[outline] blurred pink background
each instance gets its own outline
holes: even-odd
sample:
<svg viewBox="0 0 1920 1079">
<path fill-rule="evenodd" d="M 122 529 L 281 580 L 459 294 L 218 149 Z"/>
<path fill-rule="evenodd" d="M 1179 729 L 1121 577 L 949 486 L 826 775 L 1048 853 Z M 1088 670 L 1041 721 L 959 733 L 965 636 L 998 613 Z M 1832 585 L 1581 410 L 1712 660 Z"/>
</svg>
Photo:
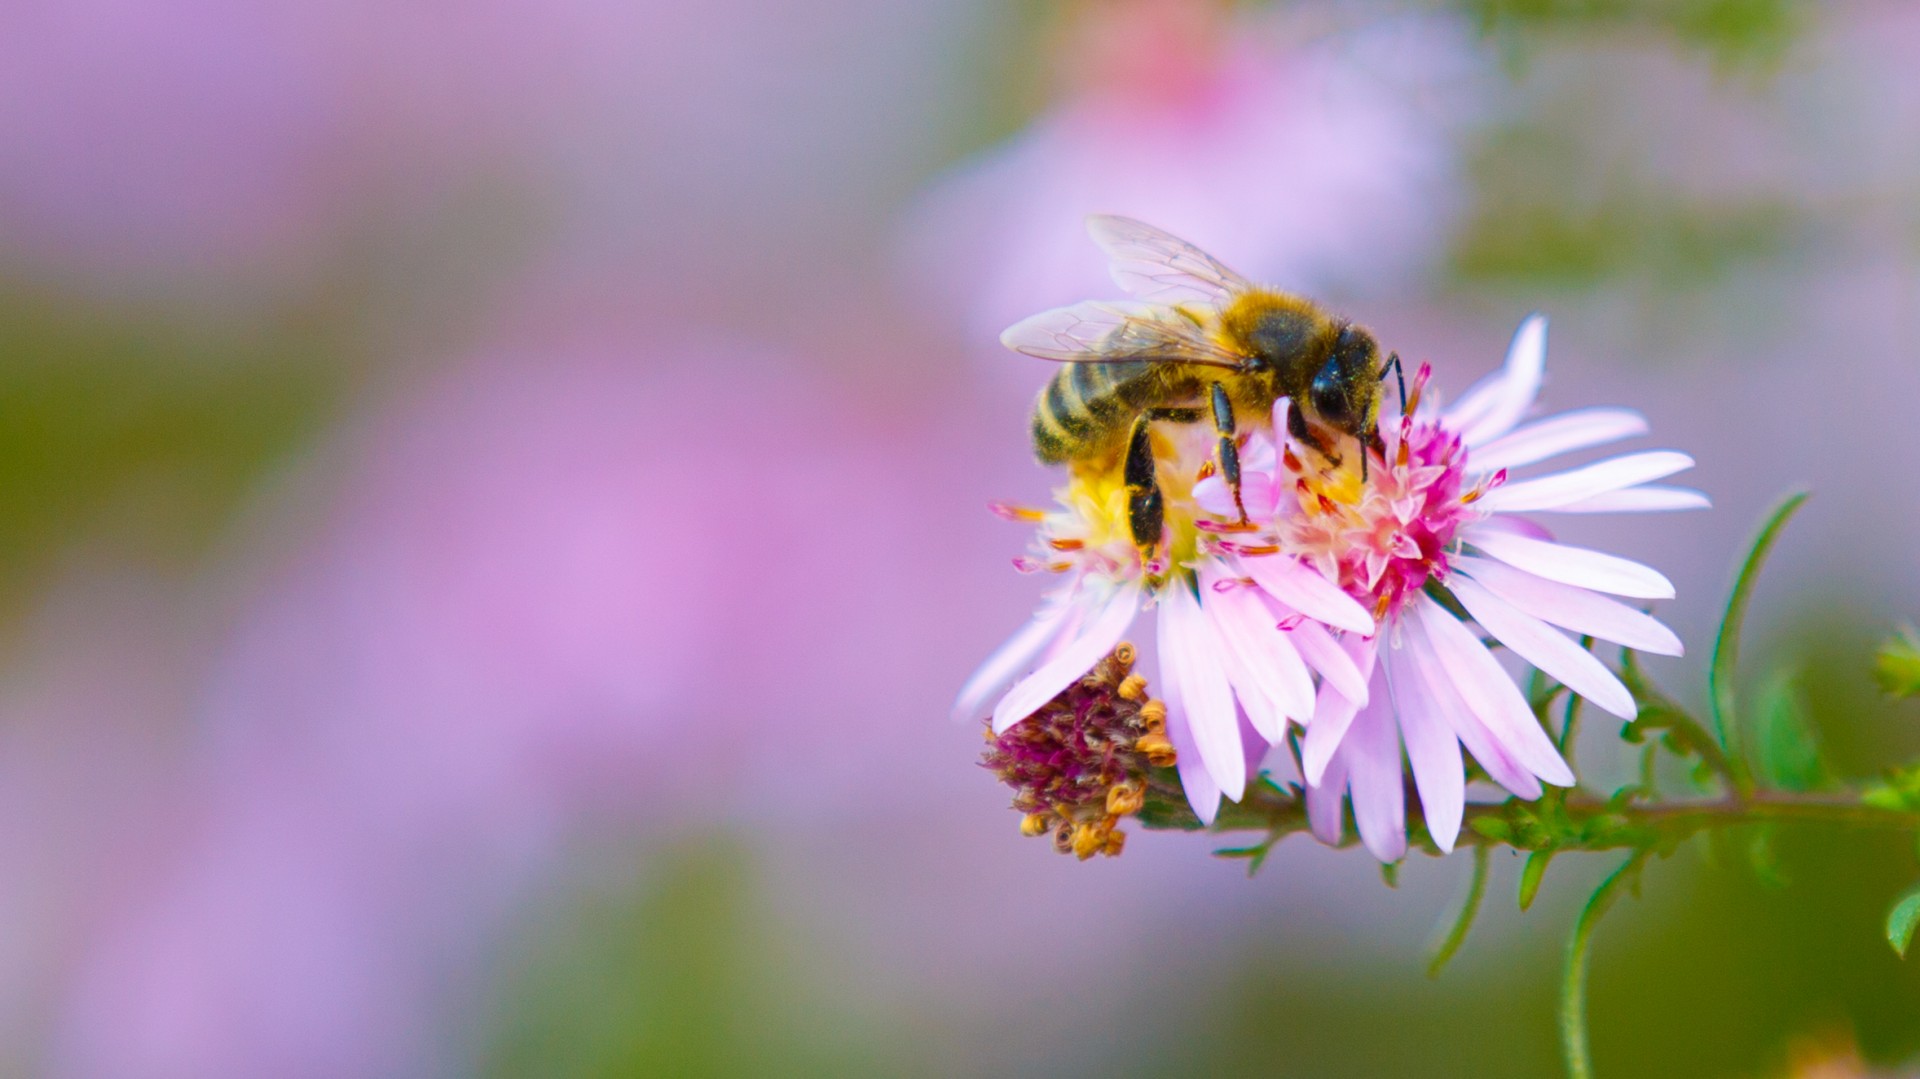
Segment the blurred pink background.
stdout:
<svg viewBox="0 0 1920 1079">
<path fill-rule="evenodd" d="M 1290 842 L 1253 881 L 1199 837 L 1134 834 L 1123 858 L 1081 866 L 1027 840 L 945 703 L 979 657 L 1026 616 L 1039 587 L 1009 568 L 1026 537 L 983 511 L 988 500 L 1041 501 L 1052 482 L 1024 445 L 1029 399 L 1051 371 L 994 344 L 1001 326 L 1038 308 L 1111 292 L 1080 218 L 1123 211 L 1179 231 L 1243 269 L 1356 314 L 1454 393 L 1491 368 L 1526 310 L 1553 315 L 1548 407 L 1628 404 L 1698 462 L 1711 514 L 1573 522 L 1568 537 L 1659 565 L 1681 588 L 1663 614 L 1695 655 L 1648 665 L 1677 695 L 1693 697 L 1733 556 L 1765 504 L 1795 482 L 1819 492 L 1767 573 L 1754 629 L 1756 663 L 1792 654 L 1811 625 L 1862 645 L 1920 607 L 1920 470 L 1904 433 L 1920 381 L 1916 275 L 1920 19 L 1891 2 L 1806 10 L 1781 44 L 1705 46 L 1652 25 L 1507 26 L 1476 5 L 1245 5 L 1127 0 L 1039 9 L 960 2 L 441 4 L 92 0 L 0 12 L 0 446 L 0 547 L 9 552 L 0 763 L 0 1071 L 66 1076 L 1161 1073 L 1532 1075 L 1552 1066 L 1552 976 L 1561 932 L 1599 864 L 1571 867 L 1525 918 L 1494 902 L 1447 981 L 1421 980 L 1422 946 L 1465 878 L 1462 864 L 1416 858 L 1392 892 L 1365 858 Z M 1801 1032 L 1839 1029 L 1882 1062 L 1920 1051 L 1913 978 L 1892 967 L 1808 974 L 1702 1019 L 1710 1039 L 1660 1029 L 1662 997 L 1597 991 L 1624 1072 L 1756 1074 Z M 1652 964 L 1673 911 L 1724 908 L 1727 940 L 1775 915 L 1694 863 L 1671 865 L 1608 934 L 1630 963 Z M 1860 770 L 1920 739 L 1825 674 L 1836 749 Z M 1600 787 L 1632 766 L 1594 723 L 1582 751 Z M 1730 978 L 1732 946 L 1699 945 L 1699 977 Z M 1876 1007 L 1835 985 L 1872 984 Z"/>
</svg>

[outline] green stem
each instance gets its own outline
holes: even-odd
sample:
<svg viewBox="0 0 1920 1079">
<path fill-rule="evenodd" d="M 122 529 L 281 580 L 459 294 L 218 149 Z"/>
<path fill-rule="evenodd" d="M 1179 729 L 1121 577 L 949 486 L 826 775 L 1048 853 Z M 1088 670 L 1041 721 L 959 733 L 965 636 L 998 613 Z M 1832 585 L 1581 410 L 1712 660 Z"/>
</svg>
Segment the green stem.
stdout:
<svg viewBox="0 0 1920 1079">
<path fill-rule="evenodd" d="M 1560 1022 L 1566 1067 L 1570 1079 L 1592 1079 L 1593 1072 L 1586 1023 L 1586 986 L 1588 959 L 1592 933 L 1599 920 L 1615 902 L 1622 886 L 1632 879 L 1651 854 L 1650 850 L 1643 849 L 1638 851 L 1603 881 L 1587 902 L 1576 923 L 1569 943 L 1560 1012 Z"/>
<path fill-rule="evenodd" d="M 1920 812 L 1863 804 L 1856 796 L 1799 794 L 1761 790 L 1746 798 L 1735 795 L 1713 800 L 1615 804 L 1576 794 L 1557 804 L 1530 803 L 1514 799 L 1499 804 L 1468 804 L 1457 844 L 1464 846 L 1506 846 L 1521 850 L 1594 851 L 1667 847 L 1694 834 L 1762 822 L 1802 823 L 1920 832 Z M 1265 782 L 1250 787 L 1241 803 L 1223 803 L 1219 817 L 1209 829 L 1193 817 L 1177 787 L 1154 783 L 1139 820 L 1147 828 L 1222 833 L 1259 830 L 1275 841 L 1308 828 L 1304 803 L 1289 791 Z M 1415 797 L 1408 797 L 1409 842 L 1430 852 L 1439 850 L 1426 831 Z M 1349 832 L 1340 845 L 1351 846 L 1359 840 Z"/>
</svg>

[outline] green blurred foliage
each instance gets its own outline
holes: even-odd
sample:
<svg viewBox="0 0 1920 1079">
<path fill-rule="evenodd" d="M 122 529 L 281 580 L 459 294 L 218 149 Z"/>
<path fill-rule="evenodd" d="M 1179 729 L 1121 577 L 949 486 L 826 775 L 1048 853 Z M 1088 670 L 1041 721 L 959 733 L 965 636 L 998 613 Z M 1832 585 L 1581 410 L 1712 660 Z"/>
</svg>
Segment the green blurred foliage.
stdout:
<svg viewBox="0 0 1920 1079">
<path fill-rule="evenodd" d="M 1807 20 L 1802 3 L 1795 0 L 1456 0 L 1456 4 L 1475 24 L 1482 34 L 1499 39 L 1512 57 L 1524 50 L 1525 39 L 1548 31 L 1587 34 L 1624 31 L 1646 32 L 1668 37 L 1689 48 L 1699 50 L 1723 66 L 1769 64 L 1777 61 L 1793 42 Z"/>
<path fill-rule="evenodd" d="M 261 475 L 317 431 L 339 397 L 343 382 L 329 325 L 322 317 L 292 316 L 272 325 L 241 327 L 197 323 L 163 312 L 103 307 L 0 286 L 0 568 L 0 610 L 11 611 L 32 595 L 60 551 L 72 544 L 111 543 L 116 555 L 180 566 L 202 551 Z"/>
<path fill-rule="evenodd" d="M 845 997 L 832 992 L 825 959 L 785 932 L 754 871 L 752 853 L 741 845 L 710 837 L 646 861 L 648 877 L 584 889 L 549 913 L 505 970 L 506 997 L 491 1028 L 485 1071 L 491 1076 L 554 1079 L 671 1076 L 829 1076 L 899 1074 L 891 1041 L 844 1010 Z"/>
<path fill-rule="evenodd" d="M 1716 283 L 1743 265 L 1780 259 L 1803 241 L 1804 211 L 1786 200 L 1717 201 L 1683 194 L 1621 166 L 1595 162 L 1576 134 L 1549 116 L 1495 130 L 1476 147 L 1469 161 L 1474 205 L 1454 240 L 1449 269 L 1463 285 L 1507 288 L 1536 295 L 1541 291 L 1577 292 L 1624 280 L 1637 281 L 1657 292 Z"/>
<path fill-rule="evenodd" d="M 1874 675 L 1883 693 L 1898 698 L 1909 698 L 1920 695 L 1920 634 L 1909 624 L 1882 643 L 1875 657 Z"/>
</svg>

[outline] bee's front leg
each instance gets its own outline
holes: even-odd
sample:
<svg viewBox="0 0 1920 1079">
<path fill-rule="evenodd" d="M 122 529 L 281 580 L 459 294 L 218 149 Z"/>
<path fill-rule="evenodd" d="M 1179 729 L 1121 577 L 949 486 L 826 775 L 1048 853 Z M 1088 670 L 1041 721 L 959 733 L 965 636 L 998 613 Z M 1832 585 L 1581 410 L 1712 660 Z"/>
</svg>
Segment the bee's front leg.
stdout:
<svg viewBox="0 0 1920 1079">
<path fill-rule="evenodd" d="M 1144 566 L 1150 566 L 1156 557 L 1163 533 L 1164 515 L 1163 499 L 1157 480 L 1157 470 L 1150 437 L 1151 414 L 1144 413 L 1135 419 L 1129 438 L 1123 469 L 1123 476 L 1128 494 L 1128 515 L 1131 534 Z"/>
<path fill-rule="evenodd" d="M 1341 458 L 1335 453 L 1332 444 L 1316 429 L 1309 424 L 1301 409 L 1297 406 L 1288 409 L 1287 431 L 1294 439 L 1314 449 L 1332 467 L 1337 468 L 1341 462 Z"/>
<path fill-rule="evenodd" d="M 1230 399 L 1223 384 L 1216 382 L 1211 385 L 1211 401 L 1213 421 L 1218 439 L 1217 457 L 1222 477 L 1230 492 L 1234 506 L 1238 514 L 1238 525 L 1251 527 L 1243 501 L 1241 486 L 1241 472 L 1236 437 L 1236 423 Z"/>
</svg>

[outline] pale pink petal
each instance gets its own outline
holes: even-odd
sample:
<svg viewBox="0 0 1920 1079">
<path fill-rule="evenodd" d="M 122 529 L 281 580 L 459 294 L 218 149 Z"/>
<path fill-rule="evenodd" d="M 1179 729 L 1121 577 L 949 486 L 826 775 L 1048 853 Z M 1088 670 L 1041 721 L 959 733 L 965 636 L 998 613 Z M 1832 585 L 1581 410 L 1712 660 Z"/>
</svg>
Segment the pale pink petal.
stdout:
<svg viewBox="0 0 1920 1079">
<path fill-rule="evenodd" d="M 1429 597 L 1422 596 L 1411 605 L 1446 677 L 1451 681 L 1466 706 L 1522 765 L 1546 782 L 1564 786 L 1573 785 L 1575 777 L 1527 705 L 1522 693 L 1484 645 L 1461 623 Z"/>
<path fill-rule="evenodd" d="M 1514 606 L 1530 615 L 1574 632 L 1653 654 L 1679 656 L 1685 649 L 1676 634 L 1648 614 L 1588 590 L 1540 578 L 1493 560 L 1463 555 L 1453 566 Z"/>
<path fill-rule="evenodd" d="M 1244 710 L 1239 710 L 1238 715 L 1240 739 L 1244 754 L 1243 765 L 1243 774 L 1249 777 L 1258 776 L 1261 772 L 1261 766 L 1273 744 L 1262 735 L 1260 731 L 1253 726 L 1251 718 Z"/>
<path fill-rule="evenodd" d="M 1443 853 L 1452 851 L 1464 814 L 1465 777 L 1459 742 L 1444 714 L 1440 712 L 1416 665 L 1406 662 L 1403 649 L 1390 651 L 1382 664 L 1429 832 Z"/>
<path fill-rule="evenodd" d="M 1420 685 L 1424 687 L 1428 702 L 1447 723 L 1474 758 L 1494 781 L 1519 797 L 1530 799 L 1539 797 L 1541 789 L 1538 779 L 1515 758 L 1469 710 L 1442 669 L 1440 659 L 1415 619 L 1405 619 L 1400 626 L 1406 655 L 1413 663 Z"/>
<path fill-rule="evenodd" d="M 1551 509 L 1650 481 L 1657 480 L 1692 467 L 1695 463 L 1689 455 L 1672 451 L 1650 451 L 1611 458 L 1572 470 L 1504 485 L 1487 493 L 1482 500 L 1484 509 L 1505 513 Z"/>
<path fill-rule="evenodd" d="M 1352 654 L 1317 622 L 1300 621 L 1286 632 L 1298 652 L 1309 665 L 1320 673 L 1324 681 L 1334 686 L 1341 694 L 1357 704 L 1365 704 L 1368 698 L 1368 677 L 1355 662 L 1357 651 Z M 1363 639 L 1356 635 L 1345 638 L 1351 644 L 1356 644 Z"/>
<path fill-rule="evenodd" d="M 1268 473 L 1251 470 L 1243 460 L 1242 487 L 1242 504 L 1251 519 L 1262 520 L 1272 518 L 1278 508 L 1279 492 Z M 1192 490 L 1193 500 L 1206 512 L 1220 518 L 1237 519 L 1239 511 L 1224 480 L 1217 473 L 1197 483 Z"/>
<path fill-rule="evenodd" d="M 1264 590 L 1285 605 L 1304 615 L 1333 627 L 1370 635 L 1375 631 L 1375 622 L 1360 604 L 1317 572 L 1283 554 L 1242 557 L 1238 564 Z"/>
<path fill-rule="evenodd" d="M 1710 508 L 1711 502 L 1703 493 L 1693 489 L 1650 484 L 1603 493 L 1577 502 L 1555 507 L 1553 512 L 1572 513 L 1633 512 L 1666 512 Z"/>
<path fill-rule="evenodd" d="M 960 689 L 950 711 L 954 721 L 975 720 L 991 714 L 988 704 L 1006 691 L 1063 629 L 1069 615 L 1071 603 L 1056 597 L 1051 599 L 1018 631 L 990 655 Z"/>
<path fill-rule="evenodd" d="M 1449 424 L 1470 448 L 1491 441 L 1510 432 L 1535 401 L 1543 378 L 1547 322 L 1544 315 L 1534 314 L 1525 319 L 1516 332 L 1501 370 L 1478 383 L 1445 413 Z"/>
<path fill-rule="evenodd" d="M 1275 401 L 1271 414 L 1272 429 L 1276 441 L 1281 438 L 1288 429 L 1290 406 L 1290 397 L 1282 396 Z"/>
<path fill-rule="evenodd" d="M 1343 803 L 1348 784 L 1348 772 L 1344 757 L 1338 753 L 1326 765 L 1321 781 L 1317 785 L 1309 780 L 1305 796 L 1309 825 L 1314 836 L 1321 842 L 1330 846 L 1337 846 L 1343 837 L 1344 829 Z"/>
<path fill-rule="evenodd" d="M 1245 685 L 1270 701 L 1282 716 L 1305 722 L 1313 712 L 1314 688 L 1310 672 L 1272 616 L 1259 590 L 1235 584 L 1219 564 L 1211 563 L 1201 572 L 1202 603 L 1223 643 L 1229 673 L 1238 694 Z M 1279 741 L 1285 733 L 1283 720 L 1278 726 L 1260 728 L 1268 741 Z"/>
<path fill-rule="evenodd" d="M 1263 679 L 1248 665 L 1244 649 L 1230 634 L 1230 630 L 1222 626 L 1214 603 L 1204 603 L 1203 607 L 1213 625 L 1213 632 L 1220 642 L 1219 657 L 1239 707 L 1266 741 L 1272 741 L 1284 736 L 1287 720 L 1285 713 L 1263 688 Z"/>
<path fill-rule="evenodd" d="M 1173 676 L 1163 643 L 1161 647 L 1161 681 L 1159 692 L 1168 709 L 1167 735 L 1175 750 L 1177 771 L 1190 806 L 1203 824 L 1211 825 L 1216 818 L 1222 794 L 1201 757 L 1190 727 L 1180 686 Z M 1172 635 L 1169 606 L 1163 602 L 1158 609 L 1157 638 L 1164 643 Z"/>
<path fill-rule="evenodd" d="M 1657 571 L 1639 563 L 1608 554 L 1475 526 L 1464 533 L 1466 541 L 1489 555 L 1514 567 L 1547 579 L 1607 593 L 1638 598 L 1665 599 L 1676 595 L 1672 583 Z"/>
<path fill-rule="evenodd" d="M 1313 719 L 1308 723 L 1301 748 L 1303 773 L 1310 783 L 1320 782 L 1358 710 L 1365 702 L 1364 697 L 1357 701 L 1332 682 L 1327 680 L 1322 684 Z M 1377 653 L 1377 641 L 1351 637 L 1344 642 L 1346 650 L 1341 653 L 1365 677 L 1371 677 Z"/>
<path fill-rule="evenodd" d="M 1544 673 L 1611 714 L 1624 719 L 1632 719 L 1638 712 L 1631 692 L 1594 655 L 1542 621 L 1514 607 L 1477 582 L 1463 576 L 1451 581 L 1453 594 L 1487 633 Z"/>
<path fill-rule="evenodd" d="M 1137 615 L 1142 598 L 1141 589 L 1134 584 L 1119 589 L 1073 642 L 1031 674 L 1014 685 L 993 712 L 993 730 L 997 735 L 1030 715 L 1082 676 L 1119 643 Z"/>
<path fill-rule="evenodd" d="M 1649 426 L 1644 416 L 1631 410 L 1615 408 L 1591 408 L 1564 413 L 1522 427 L 1471 450 L 1470 465 L 1476 471 L 1486 472 L 1532 464 L 1562 454 L 1648 433 Z"/>
<path fill-rule="evenodd" d="M 1232 689 L 1220 657 L 1221 645 L 1190 587 L 1175 582 L 1161 592 L 1162 615 L 1158 645 L 1162 658 L 1163 677 L 1179 685 L 1183 709 L 1200 756 L 1224 796 L 1237 802 L 1244 793 L 1246 774 Z"/>
<path fill-rule="evenodd" d="M 1471 530 L 1478 532 L 1497 532 L 1522 536 L 1547 541 L 1555 540 L 1552 532 L 1544 526 L 1528 518 L 1515 516 L 1491 516 L 1472 524 Z"/>
<path fill-rule="evenodd" d="M 1391 706 L 1382 694 L 1356 715 L 1343 746 L 1349 772 L 1349 787 L 1355 822 L 1364 846 L 1381 862 L 1395 862 L 1406 852 L 1404 790 L 1401 765 L 1401 741 Z"/>
</svg>

